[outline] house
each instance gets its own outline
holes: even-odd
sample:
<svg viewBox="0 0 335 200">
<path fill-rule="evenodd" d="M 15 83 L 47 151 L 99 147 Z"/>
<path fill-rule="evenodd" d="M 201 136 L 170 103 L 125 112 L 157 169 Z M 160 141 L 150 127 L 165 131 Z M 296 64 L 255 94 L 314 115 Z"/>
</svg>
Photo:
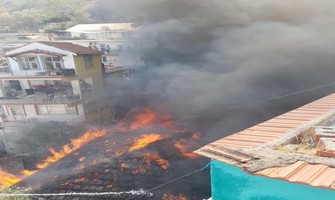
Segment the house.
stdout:
<svg viewBox="0 0 335 200">
<path fill-rule="evenodd" d="M 335 133 L 334 125 L 335 119 L 335 94 L 330 95 L 279 116 L 214 142 L 203 147 L 195 152 L 211 159 L 211 174 L 212 200 L 219 200 L 223 199 L 227 200 L 250 199 L 267 200 L 271 199 L 292 200 L 313 200 L 318 199 L 327 200 L 331 200 L 335 198 Z"/>
<path fill-rule="evenodd" d="M 2 110 L 0 138 L 5 145 L 10 149 L 14 140 L 20 137 L 22 126 L 26 126 L 32 122 L 55 121 L 63 121 L 71 124 L 75 124 L 83 121 L 95 123 L 101 120 L 101 114 L 103 111 L 107 112 L 106 106 L 107 102 L 103 97 L 104 92 L 102 86 L 102 72 L 101 53 L 97 50 L 66 42 L 35 42 L 13 50 L 6 53 L 9 69 L 9 73 L 1 73 L 0 78 L 0 103 Z"/>
<path fill-rule="evenodd" d="M 72 38 L 74 43 L 96 49 L 102 52 L 102 61 L 105 67 L 107 73 L 111 73 L 130 70 L 128 69 L 133 68 L 140 67 L 144 65 L 137 51 L 139 50 L 156 48 L 157 44 L 156 35 L 151 32 L 145 31 L 139 26 L 133 23 L 109 23 L 105 24 L 79 24 L 66 30 L 66 32 L 69 32 Z"/>
</svg>

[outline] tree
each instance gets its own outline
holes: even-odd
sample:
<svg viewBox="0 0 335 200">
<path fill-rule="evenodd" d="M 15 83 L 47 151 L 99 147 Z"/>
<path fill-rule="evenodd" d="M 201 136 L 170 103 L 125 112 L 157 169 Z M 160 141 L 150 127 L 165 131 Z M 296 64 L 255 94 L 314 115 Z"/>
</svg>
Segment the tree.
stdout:
<svg viewBox="0 0 335 200">
<path fill-rule="evenodd" d="M 1 193 L 8 194 L 20 194 L 28 192 L 31 189 L 20 188 L 8 187 L 6 188 L 0 188 L 0 195 Z M 3 197 L 0 199 L 5 200 L 31 200 L 31 198 L 29 197 L 25 197 L 19 196 L 21 197 Z"/>
</svg>

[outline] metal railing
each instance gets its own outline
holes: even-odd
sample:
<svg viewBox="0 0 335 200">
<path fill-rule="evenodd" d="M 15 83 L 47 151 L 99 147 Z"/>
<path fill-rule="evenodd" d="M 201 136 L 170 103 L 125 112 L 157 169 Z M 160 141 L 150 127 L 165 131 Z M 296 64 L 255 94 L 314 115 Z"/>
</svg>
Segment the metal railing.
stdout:
<svg viewBox="0 0 335 200">
<path fill-rule="evenodd" d="M 0 97 L 0 104 L 62 104 L 73 103 L 81 100 L 80 95 L 70 96 L 58 94 L 53 95 L 55 96 L 37 95 L 32 95 L 16 97 Z"/>
<path fill-rule="evenodd" d="M 75 70 L 73 69 L 62 69 L 58 70 L 18 70 L 12 71 L 14 70 L 8 71 L 10 70 L 0 73 L 0 76 L 7 76 L 24 77 L 54 77 L 61 76 L 59 77 L 71 76 L 75 76 L 76 74 Z"/>
</svg>

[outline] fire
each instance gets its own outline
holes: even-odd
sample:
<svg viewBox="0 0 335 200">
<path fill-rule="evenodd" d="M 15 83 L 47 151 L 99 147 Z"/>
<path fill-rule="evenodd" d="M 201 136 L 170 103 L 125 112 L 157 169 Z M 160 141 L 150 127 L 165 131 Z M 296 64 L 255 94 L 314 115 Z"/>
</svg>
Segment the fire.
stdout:
<svg viewBox="0 0 335 200">
<path fill-rule="evenodd" d="M 26 176 L 29 176 L 37 172 L 37 170 L 22 170 L 21 173 L 22 174 Z"/>
<path fill-rule="evenodd" d="M 167 195 L 165 194 L 162 199 L 163 200 L 189 200 L 189 198 L 187 196 L 183 195 L 176 195 L 178 196 L 172 195 Z"/>
<path fill-rule="evenodd" d="M 134 170 L 133 169 L 132 174 L 145 174 L 146 173 L 146 169 L 144 168 L 140 168 L 142 169 Z"/>
<path fill-rule="evenodd" d="M 153 123 L 157 120 L 157 117 L 155 112 L 153 112 L 152 108 L 149 107 L 145 109 L 144 113 L 138 114 L 140 115 L 135 116 L 135 120 L 130 126 L 130 130 L 136 130 L 145 126 L 149 125 Z"/>
<path fill-rule="evenodd" d="M 182 154 L 185 157 L 192 159 L 199 157 L 197 154 L 191 153 L 190 153 L 185 145 L 180 142 L 175 142 L 174 145 Z"/>
<path fill-rule="evenodd" d="M 75 179 L 73 182 L 77 184 L 80 183 L 82 183 L 87 181 L 89 180 L 85 177 L 83 177 L 81 178 Z"/>
<path fill-rule="evenodd" d="M 169 166 L 169 162 L 166 160 L 162 158 L 156 153 L 145 153 L 141 155 L 144 157 L 144 158 L 147 165 L 150 165 L 155 162 L 156 163 L 162 168 L 162 169 L 167 170 Z"/>
<path fill-rule="evenodd" d="M 39 170 L 43 169 L 47 167 L 51 164 L 56 162 L 64 157 L 69 154 L 78 149 L 84 145 L 97 138 L 104 136 L 106 132 L 107 131 L 103 130 L 101 131 L 89 131 L 85 133 L 81 136 L 77 138 L 71 140 L 71 144 L 68 144 L 64 146 L 63 147 L 60 151 L 56 151 L 55 149 L 51 149 L 49 150 L 51 154 L 50 156 L 49 156 L 44 160 L 37 164 L 36 163 L 36 168 Z M 31 175 L 37 172 L 37 170 L 34 171 L 24 170 L 21 173 L 25 175 Z"/>
<path fill-rule="evenodd" d="M 0 187 L 1 185 L 4 186 L 10 186 L 15 184 L 19 182 L 21 179 L 15 176 L 14 175 L 1 170 L 0 171 Z"/>
<path fill-rule="evenodd" d="M 138 139 L 134 142 L 133 147 L 132 145 L 129 149 L 129 152 L 131 152 L 144 148 L 149 145 L 156 142 L 161 140 L 164 139 L 161 135 L 157 134 L 146 134 L 148 135 L 143 135 Z"/>
</svg>

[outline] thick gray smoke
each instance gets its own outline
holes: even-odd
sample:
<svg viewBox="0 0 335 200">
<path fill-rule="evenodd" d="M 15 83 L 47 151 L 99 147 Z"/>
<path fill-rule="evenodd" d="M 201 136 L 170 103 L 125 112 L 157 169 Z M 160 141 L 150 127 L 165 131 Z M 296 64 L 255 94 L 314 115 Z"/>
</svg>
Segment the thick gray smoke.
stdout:
<svg viewBox="0 0 335 200">
<path fill-rule="evenodd" d="M 241 0 L 224 1 L 220 0 L 109 0 L 100 0 L 97 8 L 94 12 L 97 20 L 114 21 L 131 21 L 145 22 L 144 27 L 151 31 L 156 31 L 160 33 L 158 50 L 153 53 L 147 53 L 150 67 L 146 72 L 135 75 L 133 80 L 121 84 L 123 91 L 114 92 L 115 97 L 135 99 L 140 96 L 154 97 L 153 102 L 166 102 L 179 118 L 215 110 L 219 108 L 276 96 L 333 82 L 335 73 L 334 56 L 335 52 L 334 37 L 335 12 L 333 12 L 335 2 L 331 0 L 279 0 L 275 1 L 261 0 L 257 1 Z M 222 120 L 211 126 L 208 131 L 212 131 L 232 121 L 222 116 L 216 116 Z M 332 90 L 317 93 L 310 93 L 307 95 L 318 97 L 328 93 Z M 287 107 L 288 103 L 284 103 L 283 107 Z M 266 110 L 260 109 L 264 114 Z M 285 100 L 290 103 L 290 98 Z"/>
</svg>

